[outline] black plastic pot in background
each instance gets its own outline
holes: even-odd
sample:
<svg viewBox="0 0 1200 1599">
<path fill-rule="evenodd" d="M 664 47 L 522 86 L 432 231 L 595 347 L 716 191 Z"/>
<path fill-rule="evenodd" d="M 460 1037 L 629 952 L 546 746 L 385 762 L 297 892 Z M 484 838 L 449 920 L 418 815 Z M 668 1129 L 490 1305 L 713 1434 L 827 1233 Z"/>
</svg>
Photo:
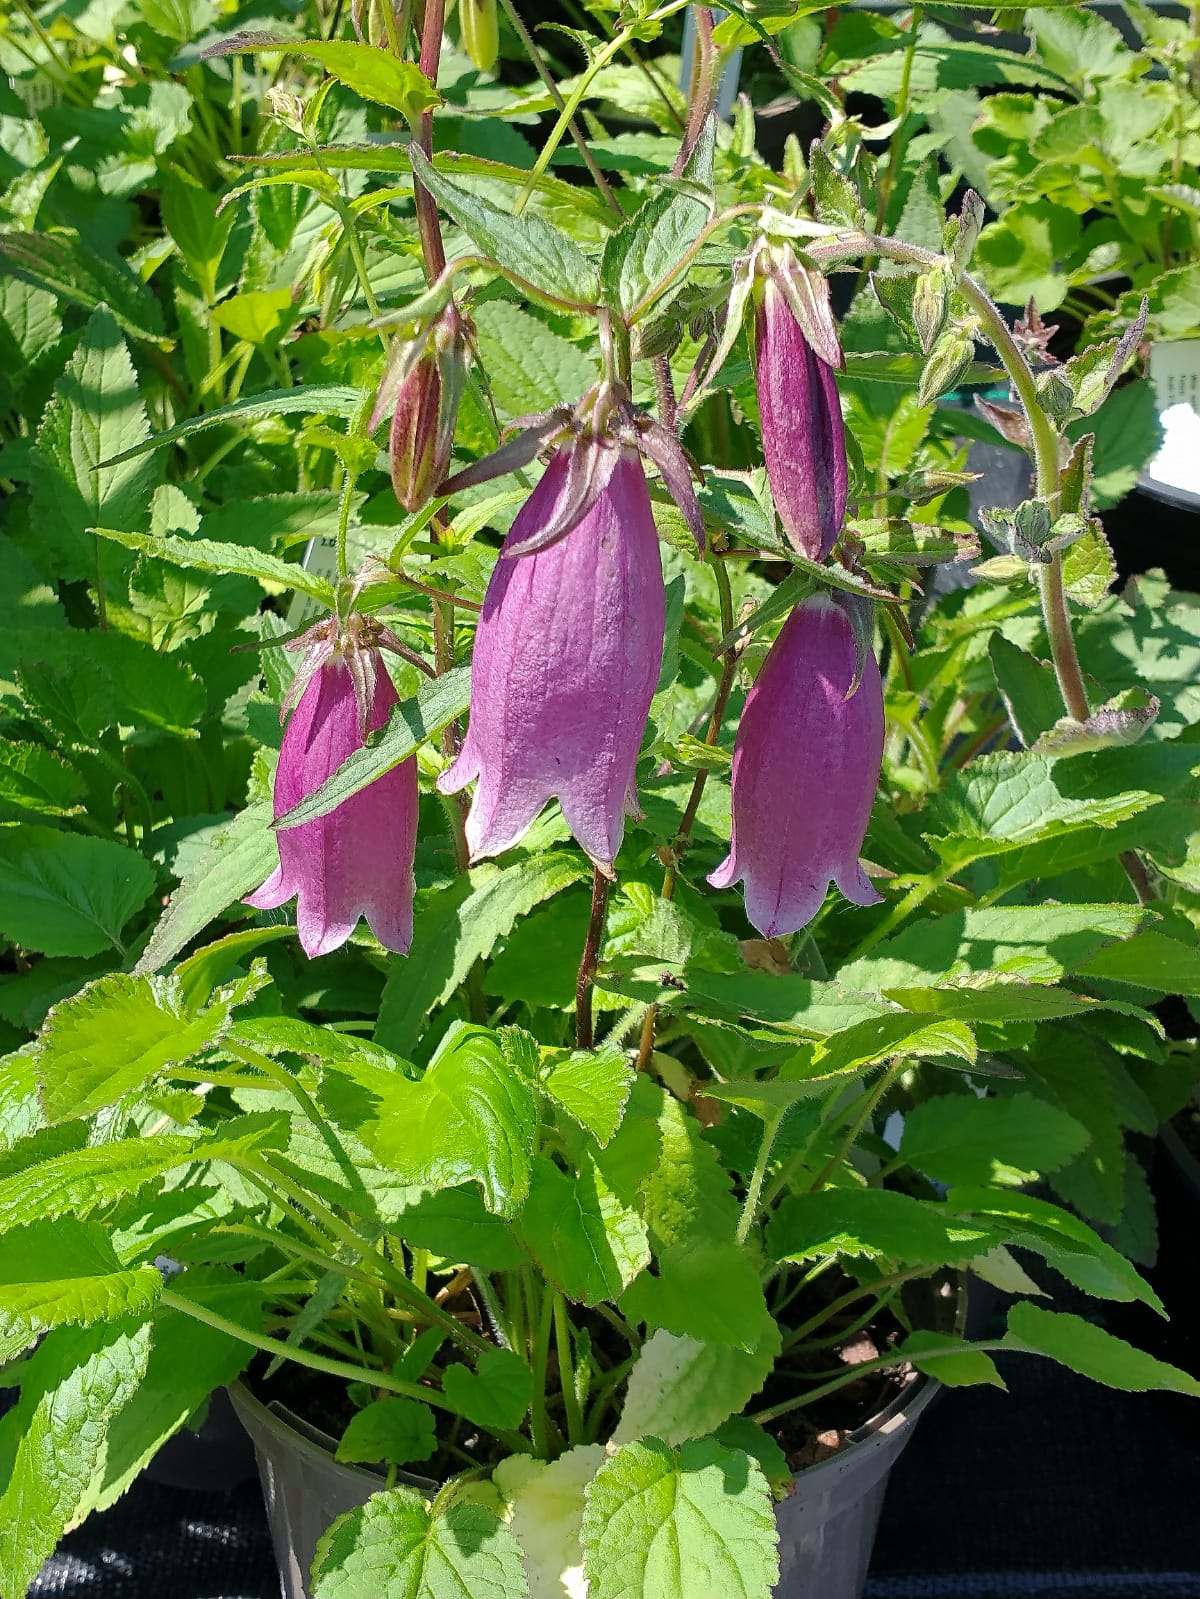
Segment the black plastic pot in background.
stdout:
<svg viewBox="0 0 1200 1599">
<path fill-rule="evenodd" d="M 1117 506 L 1102 513 L 1102 520 L 1116 559 L 1120 580 L 1161 567 L 1173 587 L 1200 592 L 1200 496 L 1144 480 Z"/>
</svg>

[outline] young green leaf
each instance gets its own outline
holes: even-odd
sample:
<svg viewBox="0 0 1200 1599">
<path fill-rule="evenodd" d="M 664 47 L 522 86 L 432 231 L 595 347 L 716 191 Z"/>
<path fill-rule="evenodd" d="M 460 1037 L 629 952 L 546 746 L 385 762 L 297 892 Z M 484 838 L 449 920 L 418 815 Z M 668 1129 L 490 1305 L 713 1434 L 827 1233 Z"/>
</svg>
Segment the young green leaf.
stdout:
<svg viewBox="0 0 1200 1599">
<path fill-rule="evenodd" d="M 601 260 L 600 272 L 604 295 L 613 308 L 627 316 L 639 316 L 655 304 L 663 304 L 655 289 L 677 266 L 710 217 L 714 208 L 711 196 L 715 137 L 715 117 L 708 117 L 681 176 L 679 187 L 662 185 L 607 242 Z"/>
<path fill-rule="evenodd" d="M 0 1232 L 0 1296 L 6 1319 L 11 1313 L 38 1333 L 64 1323 L 89 1324 L 133 1315 L 144 1316 L 156 1301 L 163 1281 L 155 1266 L 123 1268 L 103 1227 L 64 1215 L 53 1221 L 35 1221 Z"/>
<path fill-rule="evenodd" d="M 635 1074 L 624 1053 L 615 1048 L 602 1045 L 593 1051 L 577 1051 L 551 1063 L 542 1073 L 538 1085 L 544 1093 L 594 1137 L 601 1148 L 608 1144 L 618 1130 Z"/>
<path fill-rule="evenodd" d="M 37 1066 L 46 1113 L 51 1122 L 86 1115 L 144 1084 L 170 1064 L 182 1064 L 217 1042 L 224 1032 L 229 1013 L 218 1005 L 191 1018 L 183 1007 L 178 983 L 174 979 L 115 973 L 98 980 L 52 1010 L 38 1049 Z"/>
<path fill-rule="evenodd" d="M 517 1238 L 539 1267 L 567 1297 L 587 1305 L 615 1300 L 651 1259 L 646 1228 L 640 1216 L 614 1192 L 586 1153 L 570 1177 L 544 1156 L 535 1157 L 529 1196 L 514 1228 Z"/>
<path fill-rule="evenodd" d="M 772 1258 L 794 1260 L 852 1257 L 928 1268 L 963 1264 L 990 1249 L 1000 1239 L 991 1226 L 951 1212 L 943 1203 L 921 1200 L 893 1190 L 845 1188 L 788 1197 L 780 1206 L 768 1227 L 767 1244 Z"/>
<path fill-rule="evenodd" d="M 317 572 L 246 545 L 218 542 L 201 538 L 185 538 L 168 532 L 160 535 L 136 533 L 97 525 L 94 530 L 97 535 L 134 550 L 185 568 L 221 574 L 238 573 L 255 579 L 266 586 L 277 585 L 308 595 L 331 612 L 335 607 L 335 592 L 332 584 Z"/>
<path fill-rule="evenodd" d="M 428 1406 L 412 1400 L 388 1397 L 370 1403 L 352 1417 L 344 1431 L 336 1451 L 336 1459 L 348 1463 L 385 1464 L 399 1466 L 429 1460 L 436 1448 L 435 1423 L 433 1413 Z"/>
<path fill-rule="evenodd" d="M 462 1363 L 449 1364 L 443 1374 L 442 1385 L 445 1396 L 468 1421 L 484 1428 L 510 1430 L 517 1428 L 528 1411 L 533 1395 L 533 1374 L 525 1361 L 511 1350 L 498 1349 L 479 1355 L 474 1372 Z"/>
</svg>

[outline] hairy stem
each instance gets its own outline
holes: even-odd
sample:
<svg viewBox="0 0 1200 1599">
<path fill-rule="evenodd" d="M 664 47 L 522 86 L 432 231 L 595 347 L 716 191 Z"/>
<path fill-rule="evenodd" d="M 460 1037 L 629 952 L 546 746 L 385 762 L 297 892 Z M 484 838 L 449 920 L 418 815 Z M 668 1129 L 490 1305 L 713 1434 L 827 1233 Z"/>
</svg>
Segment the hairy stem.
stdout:
<svg viewBox="0 0 1200 1599">
<path fill-rule="evenodd" d="M 591 908 L 586 938 L 577 975 L 575 1027 L 577 1050 L 591 1050 L 594 1043 L 592 992 L 599 952 L 603 937 L 607 904 L 613 880 L 598 867 L 594 867 Z"/>
</svg>

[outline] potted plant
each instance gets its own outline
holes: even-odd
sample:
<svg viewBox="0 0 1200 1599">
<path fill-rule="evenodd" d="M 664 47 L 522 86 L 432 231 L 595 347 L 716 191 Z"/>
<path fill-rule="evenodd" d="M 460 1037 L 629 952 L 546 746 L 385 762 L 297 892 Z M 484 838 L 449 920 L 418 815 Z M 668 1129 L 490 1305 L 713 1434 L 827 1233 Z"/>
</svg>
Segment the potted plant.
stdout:
<svg viewBox="0 0 1200 1599">
<path fill-rule="evenodd" d="M 1046 1266 L 1101 1302 L 1158 1301 L 1137 1272 L 1137 1178 L 1123 1146 L 1164 1066 L 1152 1000 L 1200 982 L 1187 864 L 1197 768 L 1188 685 L 1172 672 L 1196 622 L 1170 595 L 1111 598 L 1107 546 L 1089 503 L 1089 444 L 1063 432 L 1100 409 L 1134 352 L 1138 328 L 1044 374 L 969 271 L 983 210 L 970 194 L 934 249 L 874 229 L 837 138 L 779 179 L 708 114 L 720 50 L 702 10 L 696 87 L 663 182 L 571 187 L 547 171 L 568 138 L 595 179 L 614 151 L 574 113 L 626 85 L 615 62 L 681 9 L 671 0 L 595 47 L 575 82 L 497 96 L 466 71 L 446 112 L 434 111 L 444 16 L 358 16 L 365 40 L 226 38 L 209 56 L 307 58 L 330 73 L 311 97 L 274 93 L 279 146 L 244 185 L 258 230 L 247 273 L 282 235 L 264 197 L 294 183 L 325 207 L 302 384 L 133 430 L 104 470 L 177 450 L 180 479 L 218 484 L 220 504 L 160 486 L 147 526 L 129 508 L 98 522 L 92 597 L 108 626 L 126 626 L 166 571 L 294 589 L 318 608 L 291 628 L 236 596 L 223 640 L 261 646 L 263 693 L 230 696 L 231 739 L 254 745 L 246 810 L 200 834 L 160 920 L 126 943 L 130 880 L 152 849 L 168 779 L 128 803 L 126 847 L 105 839 L 109 888 L 75 891 L 121 946 L 0 1067 L 0 1349 L 18 1399 L 0 1425 L 0 1595 L 22 1594 L 65 1527 L 113 1499 L 208 1393 L 227 1384 L 256 1439 L 289 1594 L 744 1595 L 859 1591 L 886 1472 L 939 1383 L 1001 1382 L 995 1352 L 1037 1353 L 1116 1386 L 1200 1392 L 1198 1381 L 1047 1301 Z M 979 555 L 962 524 L 959 448 L 930 426 L 937 396 L 976 368 L 1005 374 L 1019 400 L 1037 483 L 1028 500 L 990 513 L 1006 553 L 979 566 L 979 589 L 923 605 L 923 568 Z M 443 148 L 434 127 L 546 104 L 559 109 L 538 155 L 524 166 Z M 94 314 L 39 435 L 45 460 L 93 365 L 123 343 L 116 321 Z M 335 81 L 410 121 L 408 142 L 329 132 Z M 195 232 L 167 207 L 219 298 L 224 223 L 194 195 Z M 965 1273 L 1015 1296 L 1003 1332 L 966 1335 Z M 308 516 L 326 514 L 331 564 L 276 488 L 280 451 L 291 448 Z M 223 314 L 266 375 L 281 359 L 278 329 L 254 343 L 245 287 Z M 873 266 L 850 313 L 844 353 L 825 275 Z M 49 825 L 40 883 L 62 884 L 80 834 Z M 467 59 L 486 70 L 494 39 L 486 6 L 462 21 Z M 330 174 L 376 167 L 406 179 L 349 197 Z M 710 449 L 722 415 L 740 416 L 741 470 Z M 41 738 L 37 673 L 27 669 L 26 724 Z M 701 484 L 680 439 L 718 459 Z M 555 78 L 511 9 L 512 38 Z"/>
</svg>

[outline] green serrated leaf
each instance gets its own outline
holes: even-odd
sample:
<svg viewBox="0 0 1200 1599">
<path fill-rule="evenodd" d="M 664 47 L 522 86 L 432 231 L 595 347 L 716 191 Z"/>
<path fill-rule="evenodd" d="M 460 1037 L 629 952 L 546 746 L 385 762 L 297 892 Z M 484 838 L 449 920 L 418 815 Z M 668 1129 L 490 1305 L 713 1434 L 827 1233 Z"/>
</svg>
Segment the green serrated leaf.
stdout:
<svg viewBox="0 0 1200 1599">
<path fill-rule="evenodd" d="M 503 269 L 530 292 L 553 306 L 582 309 L 596 305 L 598 294 L 597 276 L 574 241 L 535 215 L 514 216 L 441 174 L 414 145 L 409 149 L 414 171 L 439 204 L 487 255 L 502 263 Z"/>
<path fill-rule="evenodd" d="M 587 1484 L 581 1538 L 590 1599 L 696 1599 L 700 1594 L 721 1595 L 723 1599 L 766 1599 L 779 1576 L 778 1537 L 769 1491 L 758 1462 L 711 1439 L 683 1442 L 677 1449 L 652 1437 L 620 1447 Z"/>
<path fill-rule="evenodd" d="M 320 1539 L 312 1568 L 313 1599 L 468 1599 L 528 1599 L 529 1592 L 517 1543 L 494 1510 L 462 1497 L 441 1498 L 433 1504 L 411 1488 L 397 1487 L 373 1495 L 364 1506 L 339 1518 Z"/>
<path fill-rule="evenodd" d="M 273 417 L 299 413 L 308 415 L 351 417 L 363 405 L 364 393 L 360 389 L 330 384 L 284 389 L 247 397 L 227 406 L 202 414 L 152 436 L 137 445 L 101 462 L 101 467 L 114 467 L 134 457 L 187 439 L 210 428 L 228 423 L 243 425 Z"/>
<path fill-rule="evenodd" d="M 520 1426 L 533 1397 L 533 1374 L 525 1361 L 511 1350 L 497 1349 L 478 1355 L 475 1371 L 460 1363 L 448 1365 L 443 1374 L 442 1385 L 445 1396 L 468 1421 L 489 1429 L 511 1430 Z"/>
<path fill-rule="evenodd" d="M 944 1205 L 890 1190 L 847 1188 L 785 1198 L 768 1227 L 767 1244 L 773 1258 L 796 1260 L 851 1257 L 931 1268 L 963 1264 L 988 1251 L 999 1239 L 989 1224 L 955 1214 Z"/>
<path fill-rule="evenodd" d="M 364 1142 L 400 1179 L 414 1186 L 440 1187 L 478 1181 L 486 1204 L 493 1214 L 511 1216 L 521 1208 L 529 1191 L 537 1110 L 532 1089 L 510 1066 L 495 1040 L 480 1029 L 461 1029 L 417 1083 L 397 1074 L 387 1084 L 381 1072 L 377 1077 L 382 1097 L 373 1118 L 359 1130 Z"/>
<path fill-rule="evenodd" d="M 140 553 L 187 568 L 226 575 L 235 573 L 251 577 L 267 586 L 278 586 L 308 595 L 330 611 L 336 607 L 335 591 L 329 580 L 300 564 L 286 561 L 250 546 L 218 542 L 201 538 L 187 538 L 168 533 L 158 535 L 129 532 L 103 526 L 95 526 L 96 534 Z"/>
<path fill-rule="evenodd" d="M 141 1085 L 170 1064 L 181 1064 L 215 1043 L 223 1034 L 228 1014 L 225 1007 L 215 1006 L 192 1018 L 186 1012 L 177 980 L 113 972 L 52 1009 L 38 1047 L 37 1066 L 46 1114 L 51 1122 L 87 1115 Z"/>
<path fill-rule="evenodd" d="M 922 1102 L 907 1113 L 898 1156 L 914 1169 L 951 1185 L 1012 1181 L 1008 1173 L 1017 1172 L 1019 1181 L 1059 1168 L 1080 1152 L 1088 1142 L 1088 1132 L 1074 1118 L 1032 1094 L 1020 1093 L 1002 1098 L 978 1099 L 973 1095 L 943 1095 Z"/>
<path fill-rule="evenodd" d="M 774 1323 L 767 1323 L 759 1347 L 748 1353 L 729 1344 L 708 1343 L 662 1330 L 654 1332 L 640 1350 L 628 1382 L 621 1416 L 612 1439 L 619 1445 L 647 1435 L 675 1443 L 706 1434 L 742 1410 L 764 1384 L 780 1351 L 780 1335 Z"/>
<path fill-rule="evenodd" d="M 32 826 L 0 829 L 0 932 L 19 946 L 53 956 L 88 956 L 110 949 L 125 953 L 121 935 L 128 921 L 147 899 L 155 885 L 155 869 L 138 853 L 114 842 Z"/>
<path fill-rule="evenodd" d="M 36 231 L 0 228 L 0 259 L 23 280 L 48 291 L 61 300 L 92 313 L 105 308 L 127 335 L 169 350 L 174 342 L 163 336 L 161 310 L 155 298 L 122 261 L 89 246 L 73 228 Z"/>
<path fill-rule="evenodd" d="M 1160 1389 L 1200 1397 L 1200 1380 L 1139 1350 L 1077 1315 L 1048 1311 L 1023 1300 L 1010 1309 L 1005 1344 L 1011 1348 L 1048 1357 L 1089 1378 L 1115 1388 L 1137 1392 Z"/>
<path fill-rule="evenodd" d="M 125 1269 L 114 1252 L 105 1228 L 61 1214 L 54 1220 L 33 1220 L 0 1232 L 0 1298 L 5 1314 L 20 1318 L 39 1333 L 64 1323 L 86 1325 L 132 1315 L 144 1316 L 155 1303 L 163 1282 L 156 1267 L 144 1265 Z M 26 1214 L 37 1215 L 36 1202 Z"/>
<path fill-rule="evenodd" d="M 515 1235 L 542 1271 L 569 1298 L 587 1305 L 614 1300 L 651 1259 L 646 1228 L 640 1216 L 613 1191 L 594 1162 L 585 1154 L 579 1161 L 578 1170 L 569 1177 L 543 1156 L 534 1159 L 529 1197 L 515 1225 Z"/>
<path fill-rule="evenodd" d="M 107 310 L 97 310 L 89 320 L 81 342 L 57 385 L 39 428 L 34 459 L 32 516 L 41 527 L 59 570 L 69 579 L 93 578 L 96 570 L 96 548 L 90 531 L 102 521 L 129 531 L 144 524 L 147 504 L 158 477 L 154 462 L 101 464 L 142 443 L 149 433 L 149 426 L 132 364 L 118 325 Z"/>
<path fill-rule="evenodd" d="M 712 214 L 711 192 L 715 141 L 715 119 L 708 118 L 680 178 L 689 188 L 662 186 L 606 243 L 600 269 L 603 290 L 613 308 L 634 320 L 660 299 L 654 295 L 655 287 L 675 269 Z"/>
<path fill-rule="evenodd" d="M 594 1051 L 577 1051 L 551 1063 L 541 1074 L 539 1084 L 542 1091 L 594 1137 L 601 1148 L 607 1145 L 618 1130 L 636 1073 L 622 1051 L 602 1045 Z"/>
<path fill-rule="evenodd" d="M 204 51 L 206 56 L 230 54 L 245 51 L 264 51 L 292 54 L 315 62 L 333 77 L 365 98 L 396 111 L 414 125 L 422 113 L 440 103 L 434 87 L 415 64 L 400 60 L 385 50 L 376 49 L 373 45 L 346 40 L 297 40 L 263 34 L 241 32 Z"/>
</svg>

